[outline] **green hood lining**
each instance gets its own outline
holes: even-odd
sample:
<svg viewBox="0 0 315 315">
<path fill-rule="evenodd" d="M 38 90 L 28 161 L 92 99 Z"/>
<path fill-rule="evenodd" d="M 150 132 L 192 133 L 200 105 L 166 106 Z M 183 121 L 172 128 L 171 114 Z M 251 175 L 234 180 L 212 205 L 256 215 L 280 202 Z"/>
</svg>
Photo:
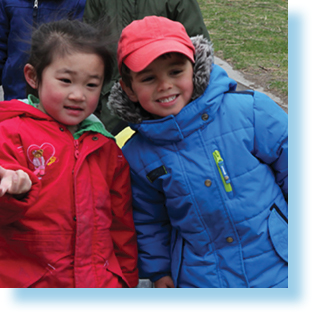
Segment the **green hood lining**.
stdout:
<svg viewBox="0 0 315 315">
<path fill-rule="evenodd" d="M 116 140 L 115 137 L 106 130 L 102 122 L 93 114 L 92 114 L 84 120 L 81 124 L 80 124 L 78 132 L 77 130 L 74 135 L 73 134 L 74 139 L 79 139 L 79 138 L 83 133 L 88 132 L 92 132 L 99 133 L 103 135 L 108 138 L 112 138 L 112 139 Z M 29 94 L 27 99 L 21 100 L 25 103 L 34 107 L 37 108 L 40 100 L 33 95 Z"/>
</svg>

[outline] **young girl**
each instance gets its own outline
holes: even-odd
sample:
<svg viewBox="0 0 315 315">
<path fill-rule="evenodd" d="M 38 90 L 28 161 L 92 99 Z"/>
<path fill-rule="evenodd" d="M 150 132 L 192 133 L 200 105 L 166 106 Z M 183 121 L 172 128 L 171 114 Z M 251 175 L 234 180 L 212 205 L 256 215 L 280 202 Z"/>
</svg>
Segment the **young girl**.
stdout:
<svg viewBox="0 0 315 315">
<path fill-rule="evenodd" d="M 112 71 L 111 58 L 106 48 L 107 44 L 103 32 L 78 21 L 59 21 L 42 25 L 33 35 L 30 59 L 24 69 L 25 79 L 35 95 L 29 95 L 27 100 L 3 101 L 0 105 L 0 287 L 136 287 L 138 280 L 136 236 L 132 217 L 129 167 L 121 151 L 93 113 L 97 105 L 103 83 L 108 81 Z"/>
</svg>

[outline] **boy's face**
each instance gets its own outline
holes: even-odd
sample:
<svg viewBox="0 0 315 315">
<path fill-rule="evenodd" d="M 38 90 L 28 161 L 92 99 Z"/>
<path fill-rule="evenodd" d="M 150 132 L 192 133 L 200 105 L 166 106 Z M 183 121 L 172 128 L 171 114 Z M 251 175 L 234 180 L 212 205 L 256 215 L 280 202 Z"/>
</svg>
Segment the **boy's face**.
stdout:
<svg viewBox="0 0 315 315">
<path fill-rule="evenodd" d="M 171 52 L 170 54 L 164 55 L 154 60 L 150 65 L 140 72 L 135 72 L 131 71 L 132 85 L 132 90 L 127 88 L 124 85 L 123 87 L 129 98 L 134 102 L 139 102 L 140 104 L 145 110 L 158 117 L 165 117 L 172 114 L 175 115 L 179 113 L 190 101 L 193 93 L 193 65 L 185 56 Z"/>
<path fill-rule="evenodd" d="M 101 58 L 97 54 L 88 53 L 74 52 L 73 54 L 62 57 L 55 57 L 50 65 L 45 68 L 42 74 L 42 81 L 38 87 L 38 92 L 40 100 L 39 109 L 67 127 L 72 133 L 76 131 L 78 125 L 86 118 L 96 110 L 104 78 L 104 64 Z"/>
</svg>

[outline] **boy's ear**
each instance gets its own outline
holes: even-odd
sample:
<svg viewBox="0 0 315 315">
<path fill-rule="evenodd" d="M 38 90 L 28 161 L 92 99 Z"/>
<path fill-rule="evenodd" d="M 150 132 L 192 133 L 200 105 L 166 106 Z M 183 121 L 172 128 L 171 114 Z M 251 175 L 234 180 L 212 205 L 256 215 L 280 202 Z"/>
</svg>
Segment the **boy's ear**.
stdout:
<svg viewBox="0 0 315 315">
<path fill-rule="evenodd" d="M 138 99 L 136 95 L 131 88 L 126 86 L 126 84 L 122 81 L 124 80 L 120 79 L 119 82 L 121 86 L 121 87 L 127 95 L 130 100 L 135 103 L 136 102 L 138 102 Z"/>
<path fill-rule="evenodd" d="M 33 89 L 37 89 L 38 87 L 37 77 L 36 72 L 34 68 L 31 64 L 27 63 L 24 68 L 24 75 L 27 82 Z"/>
</svg>

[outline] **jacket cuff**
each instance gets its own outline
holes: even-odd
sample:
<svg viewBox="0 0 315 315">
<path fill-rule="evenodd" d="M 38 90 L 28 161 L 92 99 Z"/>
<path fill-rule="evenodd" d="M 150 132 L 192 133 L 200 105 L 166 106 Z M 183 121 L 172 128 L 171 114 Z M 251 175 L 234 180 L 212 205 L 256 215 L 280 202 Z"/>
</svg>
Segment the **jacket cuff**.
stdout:
<svg viewBox="0 0 315 315">
<path fill-rule="evenodd" d="M 157 273 L 159 274 L 155 274 L 152 278 L 151 276 L 150 281 L 154 283 L 155 282 L 163 277 L 168 276 L 172 277 L 171 276 L 171 273 Z"/>
<path fill-rule="evenodd" d="M 1 199 L 1 208 L 6 210 L 0 212 L 1 225 L 5 225 L 13 222 L 20 219 L 28 209 L 30 207 L 35 203 L 38 197 L 41 187 L 41 183 L 37 177 L 28 169 L 15 164 L 7 164 L 2 166 L 3 168 L 15 171 L 18 170 L 22 170 L 26 172 L 29 176 L 32 182 L 32 186 L 29 192 L 25 194 L 22 199 L 18 199 L 13 196 L 15 195 L 5 194 Z"/>
<path fill-rule="evenodd" d="M 128 282 L 129 287 L 132 288 L 136 287 L 137 286 L 139 282 L 138 270 L 138 268 L 135 272 L 126 274 L 126 272 L 124 275 L 126 279 Z"/>
</svg>

